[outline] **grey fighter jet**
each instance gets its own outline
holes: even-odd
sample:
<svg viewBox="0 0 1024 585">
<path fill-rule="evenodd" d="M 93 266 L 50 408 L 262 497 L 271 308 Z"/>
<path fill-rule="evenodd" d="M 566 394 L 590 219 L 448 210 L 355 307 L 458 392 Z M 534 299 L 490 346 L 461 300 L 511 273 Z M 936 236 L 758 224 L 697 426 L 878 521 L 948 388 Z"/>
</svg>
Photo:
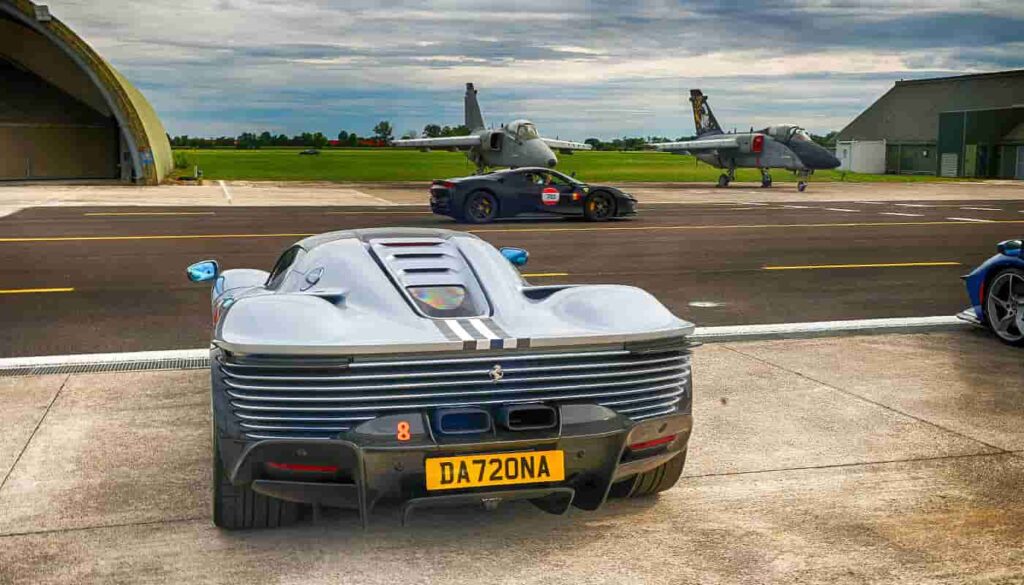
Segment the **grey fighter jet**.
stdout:
<svg viewBox="0 0 1024 585">
<path fill-rule="evenodd" d="M 806 190 L 808 175 L 819 169 L 831 169 L 839 166 L 840 162 L 832 153 L 812 141 L 807 132 L 798 126 L 787 124 L 774 125 L 762 130 L 745 133 L 724 133 L 708 105 L 706 96 L 698 89 L 692 89 L 690 100 L 693 106 L 694 118 L 697 136 L 696 140 L 650 144 L 657 150 L 680 154 L 688 153 L 713 166 L 727 170 L 719 178 L 717 187 L 726 187 L 734 179 L 735 168 L 757 168 L 761 170 L 762 187 L 771 187 L 772 181 L 769 168 L 782 168 L 799 173 L 798 191 Z"/>
<path fill-rule="evenodd" d="M 476 165 L 478 174 L 490 167 L 508 167 L 512 168 L 532 166 L 554 168 L 557 163 L 556 150 L 563 154 L 570 154 L 575 150 L 590 150 L 592 145 L 541 137 L 533 123 L 527 120 L 517 120 L 496 129 L 486 129 L 476 96 L 477 92 L 472 83 L 467 83 L 465 98 L 465 124 L 472 132 L 466 136 L 409 139 L 395 140 L 393 146 L 426 149 L 464 150 L 469 160 Z"/>
</svg>

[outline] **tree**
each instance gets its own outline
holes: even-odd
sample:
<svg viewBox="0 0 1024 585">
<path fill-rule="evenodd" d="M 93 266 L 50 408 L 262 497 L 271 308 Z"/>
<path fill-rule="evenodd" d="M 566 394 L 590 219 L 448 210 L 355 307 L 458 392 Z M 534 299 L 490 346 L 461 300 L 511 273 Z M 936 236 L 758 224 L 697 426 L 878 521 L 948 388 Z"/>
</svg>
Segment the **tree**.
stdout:
<svg viewBox="0 0 1024 585">
<path fill-rule="evenodd" d="M 428 138 L 436 138 L 441 136 L 441 127 L 436 124 L 428 124 L 423 128 L 422 136 Z"/>
<path fill-rule="evenodd" d="M 391 142 L 393 138 L 393 128 L 390 122 L 385 119 L 374 126 L 373 130 L 375 137 L 382 141 L 386 144 Z"/>
<path fill-rule="evenodd" d="M 358 146 L 359 142 L 359 138 L 357 134 L 354 132 L 348 135 L 348 145 L 351 146 Z"/>
<path fill-rule="evenodd" d="M 826 135 L 822 136 L 811 134 L 811 139 L 816 143 L 822 146 L 827 147 L 834 147 L 836 143 L 836 139 L 838 135 L 838 131 L 829 131 Z"/>
<path fill-rule="evenodd" d="M 327 137 L 321 132 L 315 132 L 311 138 L 310 143 L 314 148 L 319 149 L 323 149 L 327 145 L 329 141 Z"/>
<path fill-rule="evenodd" d="M 349 134 L 346 130 L 341 130 L 338 135 L 338 141 L 343 144 L 348 142 L 349 138 Z"/>
<path fill-rule="evenodd" d="M 601 150 L 602 143 L 599 139 L 595 138 L 588 138 L 583 142 L 592 146 L 594 150 Z"/>
<path fill-rule="evenodd" d="M 403 139 L 414 139 L 418 137 L 418 135 L 417 131 L 413 130 L 407 130 L 402 136 Z"/>
</svg>

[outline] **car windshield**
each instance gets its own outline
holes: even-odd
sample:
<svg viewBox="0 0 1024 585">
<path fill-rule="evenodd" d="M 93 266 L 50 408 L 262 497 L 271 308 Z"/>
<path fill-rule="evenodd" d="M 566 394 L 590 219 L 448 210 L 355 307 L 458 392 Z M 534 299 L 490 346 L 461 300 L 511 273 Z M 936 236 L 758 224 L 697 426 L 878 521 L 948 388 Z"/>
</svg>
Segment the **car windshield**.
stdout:
<svg viewBox="0 0 1024 585">
<path fill-rule="evenodd" d="M 539 135 L 534 125 L 529 123 L 520 125 L 517 132 L 517 137 L 521 140 L 528 140 L 532 139 L 539 138 Z"/>
</svg>

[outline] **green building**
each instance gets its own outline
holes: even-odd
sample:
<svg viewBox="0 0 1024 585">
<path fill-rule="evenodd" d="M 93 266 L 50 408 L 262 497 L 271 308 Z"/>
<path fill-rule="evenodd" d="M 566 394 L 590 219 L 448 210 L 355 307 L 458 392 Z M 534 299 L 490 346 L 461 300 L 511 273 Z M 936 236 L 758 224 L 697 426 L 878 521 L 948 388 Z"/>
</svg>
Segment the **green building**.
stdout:
<svg viewBox="0 0 1024 585">
<path fill-rule="evenodd" d="M 164 127 L 145 97 L 71 29 L 51 15 L 47 7 L 27 0 L 0 0 L 0 181 L 101 179 L 153 185 L 159 183 L 172 169 L 172 154 Z"/>
<path fill-rule="evenodd" d="M 894 86 L 840 132 L 836 141 L 885 141 L 885 172 L 893 174 L 929 174 L 956 177 L 1003 178 L 1024 179 L 1024 69 L 1000 72 L 896 82 Z"/>
</svg>

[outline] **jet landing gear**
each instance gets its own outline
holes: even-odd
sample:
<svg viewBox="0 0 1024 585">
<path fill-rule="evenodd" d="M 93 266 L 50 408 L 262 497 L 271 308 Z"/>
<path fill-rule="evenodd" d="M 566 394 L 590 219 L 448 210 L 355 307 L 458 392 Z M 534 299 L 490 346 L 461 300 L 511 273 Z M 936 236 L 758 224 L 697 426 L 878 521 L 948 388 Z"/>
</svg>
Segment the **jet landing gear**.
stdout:
<svg viewBox="0 0 1024 585">
<path fill-rule="evenodd" d="M 761 168 L 761 188 L 770 188 L 772 185 L 772 179 L 769 172 L 767 168 Z"/>
<path fill-rule="evenodd" d="M 730 167 L 726 173 L 721 174 L 718 180 L 717 187 L 722 188 L 728 187 L 729 183 L 735 179 L 735 167 Z"/>
<path fill-rule="evenodd" d="M 805 169 L 799 171 L 799 178 L 797 188 L 799 192 L 804 192 L 808 184 L 807 179 L 809 175 L 809 171 Z"/>
</svg>

